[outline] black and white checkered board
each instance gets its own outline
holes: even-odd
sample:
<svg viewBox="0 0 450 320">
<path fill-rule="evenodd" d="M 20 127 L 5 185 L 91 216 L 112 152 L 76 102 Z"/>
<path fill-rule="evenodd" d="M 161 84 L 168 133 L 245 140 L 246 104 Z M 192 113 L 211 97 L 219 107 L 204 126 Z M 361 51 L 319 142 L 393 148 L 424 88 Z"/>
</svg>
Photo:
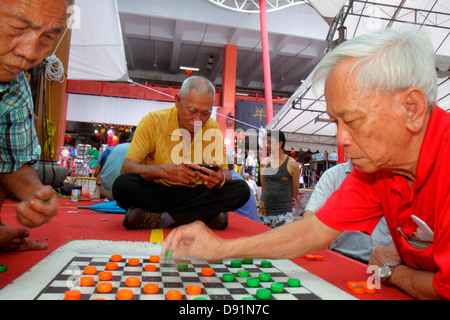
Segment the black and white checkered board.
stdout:
<svg viewBox="0 0 450 320">
<path fill-rule="evenodd" d="M 210 300 L 242 300 L 243 298 L 256 297 L 256 290 L 263 288 L 270 289 L 271 283 L 278 282 L 284 284 L 285 290 L 281 293 L 272 293 L 271 300 L 326 299 L 353 299 L 353 297 L 315 276 L 288 260 L 271 260 L 272 264 L 271 268 L 261 268 L 261 260 L 254 259 L 252 264 L 243 264 L 239 267 L 231 267 L 231 259 L 216 263 L 193 259 L 183 261 L 188 263 L 188 269 L 179 271 L 176 265 L 177 261 L 161 259 L 159 263 L 149 262 L 150 255 L 161 255 L 162 244 L 84 240 L 72 242 L 60 248 L 6 288 L 0 291 L 0 299 L 24 299 L 55 300 L 64 299 L 64 292 L 71 289 L 81 290 L 81 299 L 88 300 L 98 298 L 104 298 L 108 300 L 114 300 L 118 289 L 125 288 L 133 290 L 133 299 L 140 300 L 165 300 L 167 291 L 174 289 L 181 291 L 185 300 L 190 300 L 201 297 Z M 112 271 L 113 277 L 109 282 L 113 285 L 112 293 L 98 293 L 96 288 L 99 281 L 98 273 L 105 270 L 105 266 L 113 254 L 121 254 L 123 259 L 118 264 L 118 270 Z M 249 271 L 249 277 L 258 278 L 260 273 L 267 273 L 271 274 L 271 280 L 266 282 L 261 281 L 259 287 L 248 287 L 246 283 L 247 278 L 237 276 L 237 271 L 243 269 Z M 83 274 L 84 267 L 88 265 L 97 266 L 97 271 L 96 275 L 91 275 L 94 279 L 94 285 L 87 287 L 79 285 L 79 279 Z M 157 283 L 160 289 L 157 294 L 147 294 L 143 292 L 143 286 L 148 283 Z M 126 277 L 140 277 L 141 283 L 140 287 L 125 287 Z M 190 285 L 197 285 L 202 288 L 201 295 L 186 295 L 186 288 Z M 289 278 L 297 278 L 303 284 L 299 287 L 290 287 L 286 284 Z M 205 267 L 212 267 L 215 273 L 211 276 L 203 276 L 200 271 Z M 231 273 L 235 275 L 234 281 L 228 283 L 221 278 L 224 273 Z M 139 266 L 129 266 L 127 262 L 128 258 L 138 258 L 140 262 Z M 158 268 L 154 271 L 145 271 L 145 264 L 154 264 Z"/>
</svg>

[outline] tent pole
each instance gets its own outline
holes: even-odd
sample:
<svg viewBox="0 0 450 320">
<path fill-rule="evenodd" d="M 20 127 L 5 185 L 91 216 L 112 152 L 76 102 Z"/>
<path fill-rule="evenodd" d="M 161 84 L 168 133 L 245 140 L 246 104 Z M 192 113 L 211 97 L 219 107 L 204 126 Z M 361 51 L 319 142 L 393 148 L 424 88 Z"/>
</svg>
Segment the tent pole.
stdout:
<svg viewBox="0 0 450 320">
<path fill-rule="evenodd" d="M 266 109 L 266 113 L 267 125 L 271 122 L 273 118 L 273 107 L 272 94 L 271 75 L 270 62 L 269 45 L 267 24 L 266 11 L 266 0 L 259 0 L 260 10 L 260 17 L 261 31 L 262 49 L 263 59 L 264 75 L 265 93 Z"/>
</svg>

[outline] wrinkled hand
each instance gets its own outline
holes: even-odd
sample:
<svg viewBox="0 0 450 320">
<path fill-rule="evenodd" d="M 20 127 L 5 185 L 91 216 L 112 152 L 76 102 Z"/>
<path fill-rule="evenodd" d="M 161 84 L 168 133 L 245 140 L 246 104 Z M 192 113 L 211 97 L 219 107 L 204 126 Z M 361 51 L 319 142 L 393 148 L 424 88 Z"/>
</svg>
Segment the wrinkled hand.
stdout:
<svg viewBox="0 0 450 320">
<path fill-rule="evenodd" d="M 224 240 L 218 236 L 201 221 L 196 221 L 190 224 L 181 226 L 172 231 L 167 238 L 163 250 L 164 255 L 168 249 L 172 251 L 173 258 L 177 259 L 185 257 L 195 257 L 206 260 L 215 260 L 219 259 L 218 252 L 219 249 Z"/>
<path fill-rule="evenodd" d="M 164 178 L 171 181 L 185 184 L 189 184 L 189 183 L 196 175 L 195 171 L 189 168 L 193 164 L 185 163 L 178 164 L 174 164 L 160 165 L 161 175 Z"/>
<path fill-rule="evenodd" d="M 215 187 L 220 185 L 223 181 L 225 176 L 225 174 L 223 170 L 223 165 L 219 164 L 218 167 L 219 168 L 217 172 L 214 171 L 207 168 L 198 166 L 199 168 L 196 172 L 197 174 L 203 182 L 203 183 L 207 188 L 211 189 Z"/>
<path fill-rule="evenodd" d="M 32 197 L 27 200 L 22 201 L 16 208 L 17 213 L 17 217 L 20 223 L 26 226 L 31 228 L 35 228 L 40 226 L 50 221 L 53 217 L 57 215 L 58 211 L 58 204 L 57 200 L 54 195 L 53 189 L 49 186 L 43 186 L 37 190 Z"/>
<path fill-rule="evenodd" d="M 381 246 L 377 246 L 372 253 L 370 258 L 369 265 L 376 265 L 380 267 L 389 262 L 397 262 L 401 263 L 401 259 L 395 247 L 396 246 L 387 246 L 389 247 Z"/>
</svg>

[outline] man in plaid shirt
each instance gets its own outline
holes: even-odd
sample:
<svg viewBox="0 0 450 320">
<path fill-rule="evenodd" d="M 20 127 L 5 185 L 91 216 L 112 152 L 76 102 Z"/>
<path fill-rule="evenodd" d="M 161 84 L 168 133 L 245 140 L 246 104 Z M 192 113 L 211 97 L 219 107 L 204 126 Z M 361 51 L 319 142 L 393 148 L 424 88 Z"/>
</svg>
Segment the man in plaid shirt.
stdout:
<svg viewBox="0 0 450 320">
<path fill-rule="evenodd" d="M 36 133 L 33 120 L 33 103 L 30 89 L 24 71 L 41 63 L 51 50 L 55 39 L 65 26 L 67 6 L 66 0 L 2 0 L 0 8 L 0 185 L 0 208 L 9 192 L 21 201 L 17 208 L 17 218 L 25 226 L 10 227 L 3 224 L 0 217 L 0 251 L 36 249 L 45 249 L 48 245 L 28 238 L 29 234 L 27 227 L 34 228 L 50 221 L 58 212 L 57 202 L 51 187 L 43 185 L 39 179 L 35 168 L 41 152 Z"/>
</svg>

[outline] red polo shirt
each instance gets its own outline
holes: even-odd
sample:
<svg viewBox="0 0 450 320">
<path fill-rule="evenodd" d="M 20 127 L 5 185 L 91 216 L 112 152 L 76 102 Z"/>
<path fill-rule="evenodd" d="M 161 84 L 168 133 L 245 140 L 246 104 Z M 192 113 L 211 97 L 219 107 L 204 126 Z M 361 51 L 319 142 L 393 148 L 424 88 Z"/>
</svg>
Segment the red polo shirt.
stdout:
<svg viewBox="0 0 450 320">
<path fill-rule="evenodd" d="M 356 168 L 343 183 L 338 191 L 333 194 L 322 209 L 317 212 L 317 217 L 325 224 L 333 229 L 345 231 L 361 231 L 370 234 L 384 214 L 395 244 L 404 264 L 415 269 L 424 270 L 435 272 L 433 283 L 435 290 L 443 297 L 450 299 L 450 114 L 436 106 L 433 111 L 421 149 L 418 162 L 416 178 L 410 189 L 406 178 L 391 172 L 381 171 L 371 174 L 363 173 Z M 410 216 L 415 215 L 425 222 L 434 233 L 433 243 L 424 243 L 429 246 L 424 249 L 417 249 L 406 240 L 397 229 L 401 228 L 406 235 L 412 237 L 417 230 L 417 226 Z"/>
</svg>

